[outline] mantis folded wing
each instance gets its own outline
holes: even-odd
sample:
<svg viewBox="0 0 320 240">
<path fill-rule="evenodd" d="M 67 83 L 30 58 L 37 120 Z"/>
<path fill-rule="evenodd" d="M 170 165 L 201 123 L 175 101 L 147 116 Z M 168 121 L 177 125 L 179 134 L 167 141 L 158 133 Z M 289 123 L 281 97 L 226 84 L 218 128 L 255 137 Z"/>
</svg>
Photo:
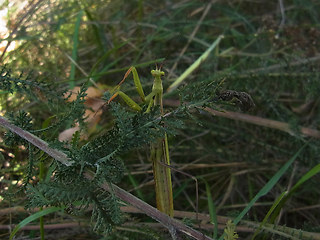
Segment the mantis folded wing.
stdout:
<svg viewBox="0 0 320 240">
<path fill-rule="evenodd" d="M 165 166 L 170 164 L 169 153 L 169 149 L 168 144 L 167 135 L 165 134 L 164 138 L 159 138 L 156 142 L 151 144 L 151 150 L 150 159 L 152 163 L 153 169 L 154 178 L 156 195 L 156 201 L 158 210 L 172 217 L 173 215 L 173 196 L 172 192 L 171 169 Z M 154 77 L 152 91 L 149 95 L 145 96 L 142 86 L 135 67 L 131 67 L 127 72 L 122 80 L 115 89 L 116 91 L 113 95 L 108 102 L 109 103 L 118 95 L 125 101 L 128 106 L 137 111 L 142 111 L 142 108 L 127 95 L 119 90 L 121 85 L 130 73 L 132 72 L 136 89 L 142 100 L 144 102 L 148 105 L 146 112 L 147 114 L 149 112 L 152 106 L 160 106 L 161 115 L 163 115 L 163 106 L 162 101 L 163 89 L 161 77 L 165 74 L 160 69 L 152 70 L 151 73 Z"/>
</svg>

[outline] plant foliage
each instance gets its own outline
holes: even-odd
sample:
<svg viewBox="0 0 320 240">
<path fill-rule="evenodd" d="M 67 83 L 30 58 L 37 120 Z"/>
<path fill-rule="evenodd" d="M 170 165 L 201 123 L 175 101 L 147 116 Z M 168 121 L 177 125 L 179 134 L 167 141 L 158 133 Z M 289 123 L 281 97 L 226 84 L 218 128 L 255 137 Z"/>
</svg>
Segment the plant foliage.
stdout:
<svg viewBox="0 0 320 240">
<path fill-rule="evenodd" d="M 255 226 L 270 234 L 312 239 L 307 230 L 319 232 L 319 212 L 310 210 L 317 206 L 320 192 L 318 185 L 320 174 L 314 174 L 280 204 L 275 213 L 271 213 L 277 199 L 306 178 L 305 174 L 319 164 L 319 95 L 320 3 L 314 0 L 276 1 L 216 1 L 178 0 L 157 2 L 147 1 L 105 1 L 101 0 L 75 1 L 30 1 L 22 10 L 15 5 L 20 0 L 4 1 L 0 8 L 8 7 L 8 21 L 9 35 L 0 43 L 16 43 L 15 49 L 2 51 L 0 73 L 0 91 L 1 111 L 12 123 L 48 142 L 50 146 L 63 152 L 75 162 L 69 167 L 55 161 L 14 134 L 7 131 L 1 133 L 1 191 L 3 208 L 23 204 L 31 208 L 49 206 L 65 207 L 65 213 L 91 218 L 95 231 L 109 233 L 108 237 L 116 239 L 124 238 L 135 239 L 148 238 L 161 239 L 153 225 L 148 225 L 150 220 L 140 215 L 130 220 L 134 225 L 122 229 L 122 234 L 111 230 L 113 225 L 124 221 L 128 217 L 119 212 L 120 201 L 113 195 L 102 191 L 98 186 L 103 182 L 116 183 L 140 196 L 150 204 L 154 204 L 154 194 L 150 187 L 151 167 L 148 158 L 151 143 L 168 134 L 172 166 L 180 171 L 172 170 L 176 210 L 195 212 L 195 187 L 181 171 L 207 181 L 206 191 L 199 185 L 199 212 L 208 212 L 212 215 L 236 217 L 248 206 L 246 217 L 251 225 L 242 220 L 235 225 Z M 136 66 L 146 94 L 150 93 L 153 81 L 150 71 L 157 64 L 166 73 L 163 79 L 165 116 L 160 117 L 160 110 L 155 108 L 148 114 L 132 112 L 119 99 L 98 109 L 91 103 L 102 99 L 88 93 L 91 88 L 107 93 L 120 81 L 129 66 Z M 248 205 L 272 177 L 305 143 L 309 142 L 299 156 L 274 184 L 273 188 L 253 205 Z M 186 77 L 175 91 L 167 92 L 168 88 L 223 34 L 220 43 L 192 73 Z M 129 76 L 120 89 L 137 102 L 139 97 Z M 71 128 L 77 128 L 70 141 L 58 141 L 59 134 Z M 234 238 L 235 231 L 243 239 L 252 233 L 242 232 L 229 223 L 230 238 Z M 94 180 L 89 182 L 81 175 L 87 170 L 95 172 Z M 97 111 L 94 124 L 90 122 L 90 110 Z M 213 211 L 208 205 L 208 195 L 216 207 Z M 260 222 L 267 215 L 272 215 L 272 221 Z M 16 222 L 16 215 L 12 220 L 8 218 L 6 223 Z M 80 87 L 76 90 L 68 88 L 74 84 Z M 226 224 L 217 216 L 217 224 Z M 223 231 L 219 230 L 214 234 L 222 236 Z M 289 227 L 277 227 L 274 222 Z M 111 97 L 106 93 L 103 102 Z"/>
</svg>

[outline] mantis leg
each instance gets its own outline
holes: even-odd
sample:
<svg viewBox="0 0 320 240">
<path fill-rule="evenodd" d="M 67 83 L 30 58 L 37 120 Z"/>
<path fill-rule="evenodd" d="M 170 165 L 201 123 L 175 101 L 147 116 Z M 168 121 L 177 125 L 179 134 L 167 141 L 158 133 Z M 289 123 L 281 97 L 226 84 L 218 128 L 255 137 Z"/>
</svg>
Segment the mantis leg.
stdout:
<svg viewBox="0 0 320 240">
<path fill-rule="evenodd" d="M 110 102 L 118 95 L 125 101 L 128 106 L 134 110 L 139 111 L 140 111 L 143 109 L 134 101 L 126 94 L 121 91 L 119 91 L 113 95 L 109 100 L 108 103 Z"/>
<path fill-rule="evenodd" d="M 146 102 L 144 93 L 136 68 L 132 66 L 133 67 L 130 67 L 126 73 L 123 78 L 118 85 L 114 88 L 113 92 L 115 92 L 113 96 L 109 99 L 108 104 L 117 96 L 119 95 L 127 104 L 128 106 L 137 111 L 141 111 L 142 109 L 138 104 L 133 101 L 130 97 L 121 91 L 120 92 L 120 87 L 124 82 L 125 80 L 129 75 L 132 71 L 135 86 L 137 91 L 143 102 Z"/>
<path fill-rule="evenodd" d="M 143 102 L 147 101 L 145 99 L 145 95 L 142 87 L 141 82 L 138 75 L 137 71 L 135 67 L 131 67 L 128 71 L 131 69 L 133 76 L 134 82 L 136 89 L 142 100 Z"/>
</svg>

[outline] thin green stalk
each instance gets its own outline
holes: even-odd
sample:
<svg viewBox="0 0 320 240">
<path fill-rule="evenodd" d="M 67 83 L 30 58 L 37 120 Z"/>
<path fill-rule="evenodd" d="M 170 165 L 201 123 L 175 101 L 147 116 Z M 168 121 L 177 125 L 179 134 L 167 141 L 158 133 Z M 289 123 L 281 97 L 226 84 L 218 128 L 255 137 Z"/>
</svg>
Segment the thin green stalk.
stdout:
<svg viewBox="0 0 320 240">
<path fill-rule="evenodd" d="M 44 162 L 41 160 L 39 164 L 39 182 L 42 182 L 44 179 L 44 177 L 45 173 L 44 175 L 45 169 Z M 45 239 L 44 234 L 44 220 L 42 215 L 39 219 L 40 227 L 40 234 L 41 240 L 43 240 Z M 32 155 L 32 150 L 30 142 L 29 145 L 29 152 L 30 158 L 34 157 Z M 40 207 L 40 211 L 44 210 L 43 209 L 43 207 Z"/>
<path fill-rule="evenodd" d="M 39 168 L 40 168 L 39 177 L 39 181 L 42 182 L 44 178 L 44 162 L 42 161 L 40 161 Z M 44 237 L 44 220 L 42 215 L 39 220 L 40 220 L 40 232 L 41 240 L 42 240 L 46 239 Z M 40 211 L 44 210 L 43 209 L 43 207 L 40 207 Z"/>
<path fill-rule="evenodd" d="M 77 60 L 78 42 L 79 35 L 79 31 L 81 20 L 81 18 L 83 14 L 83 10 L 81 10 L 78 14 L 77 16 L 74 33 L 73 38 L 73 43 L 72 56 L 71 56 L 75 63 Z M 74 81 L 75 77 L 75 71 L 76 65 L 73 63 L 71 63 L 71 68 L 69 80 L 69 84 L 70 88 L 73 88 L 75 85 Z"/>
<path fill-rule="evenodd" d="M 213 238 L 216 239 L 217 239 L 218 229 L 218 223 L 217 218 L 216 209 L 212 196 L 210 186 L 207 181 L 203 178 L 202 179 L 204 183 L 205 183 L 207 196 L 208 204 L 208 206 L 210 218 L 211 223 L 214 225 Z"/>
</svg>

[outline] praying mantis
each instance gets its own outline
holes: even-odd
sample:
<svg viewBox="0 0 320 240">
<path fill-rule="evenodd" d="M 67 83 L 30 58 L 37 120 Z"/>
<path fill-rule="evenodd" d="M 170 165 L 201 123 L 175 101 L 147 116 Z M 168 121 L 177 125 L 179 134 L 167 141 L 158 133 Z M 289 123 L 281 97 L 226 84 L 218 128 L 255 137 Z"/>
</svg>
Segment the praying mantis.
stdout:
<svg viewBox="0 0 320 240">
<path fill-rule="evenodd" d="M 172 217 L 173 217 L 173 199 L 171 175 L 170 164 L 169 151 L 167 135 L 165 134 L 164 138 L 159 138 L 156 142 L 151 144 L 150 159 L 152 163 L 155 186 L 157 209 L 162 212 Z M 145 113 L 149 113 L 153 106 L 159 106 L 161 115 L 164 113 L 162 99 L 163 95 L 162 76 L 164 76 L 164 72 L 158 67 L 150 72 L 154 78 L 154 80 L 151 93 L 145 96 L 136 68 L 131 66 L 124 76 L 122 80 L 114 89 L 114 93 L 108 101 L 108 104 L 119 95 L 129 107 L 136 111 L 141 112 L 142 108 L 126 94 L 120 90 L 121 85 L 129 75 L 131 73 L 133 74 L 133 78 L 136 89 L 141 99 L 147 106 Z"/>
</svg>

